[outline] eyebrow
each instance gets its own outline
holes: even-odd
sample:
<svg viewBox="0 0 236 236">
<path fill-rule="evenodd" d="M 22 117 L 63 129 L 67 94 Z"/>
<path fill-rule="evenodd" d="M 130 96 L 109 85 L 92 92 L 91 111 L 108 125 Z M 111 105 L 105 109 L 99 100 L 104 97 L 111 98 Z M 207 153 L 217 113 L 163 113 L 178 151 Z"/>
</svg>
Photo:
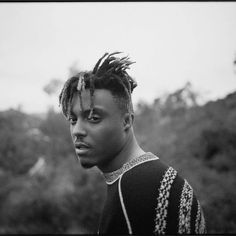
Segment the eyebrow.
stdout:
<svg viewBox="0 0 236 236">
<path fill-rule="evenodd" d="M 93 109 L 93 112 L 97 113 L 104 114 L 106 113 L 104 109 L 100 108 L 95 106 Z M 88 109 L 82 110 L 81 114 L 82 112 L 82 114 L 87 115 L 90 113 L 91 109 L 90 108 Z M 74 110 L 71 110 L 70 115 L 72 115 L 76 116 L 74 112 L 72 111 Z"/>
</svg>

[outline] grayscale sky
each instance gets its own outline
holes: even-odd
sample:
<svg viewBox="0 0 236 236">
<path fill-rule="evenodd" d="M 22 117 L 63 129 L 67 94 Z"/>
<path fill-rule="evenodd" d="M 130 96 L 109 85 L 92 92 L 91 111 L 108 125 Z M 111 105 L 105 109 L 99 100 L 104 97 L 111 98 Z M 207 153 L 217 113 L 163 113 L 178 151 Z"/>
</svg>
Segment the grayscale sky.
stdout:
<svg viewBox="0 0 236 236">
<path fill-rule="evenodd" d="M 204 95 L 206 99 L 214 99 L 221 98 L 236 90 L 236 69 L 233 64 L 236 54 L 236 2 L 146 2 L 121 2 L 99 3 L 93 2 L 87 3 L 77 2 L 67 3 L 0 3 L 0 110 L 11 108 L 17 108 L 20 104 L 24 112 L 45 112 L 50 104 L 57 104 L 57 98 L 49 97 L 43 90 L 44 85 L 54 78 L 64 80 L 68 79 L 68 69 L 74 62 L 81 69 L 90 70 L 101 56 L 106 52 L 121 51 L 130 56 L 131 60 L 136 61 L 128 72 L 138 81 L 138 86 L 135 90 L 133 96 L 134 103 L 143 100 L 149 102 L 163 94 L 182 87 L 188 81 L 192 82 L 193 87 Z"/>
</svg>

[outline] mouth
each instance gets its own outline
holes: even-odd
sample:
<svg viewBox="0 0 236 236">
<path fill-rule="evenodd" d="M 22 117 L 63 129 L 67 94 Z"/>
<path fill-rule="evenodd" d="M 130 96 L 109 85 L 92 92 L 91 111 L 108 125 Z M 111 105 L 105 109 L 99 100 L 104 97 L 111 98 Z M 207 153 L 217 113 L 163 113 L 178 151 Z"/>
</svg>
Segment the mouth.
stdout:
<svg viewBox="0 0 236 236">
<path fill-rule="evenodd" d="M 90 149 L 89 145 L 85 144 L 86 143 L 78 142 L 80 143 L 75 143 L 74 147 L 75 145 L 75 150 L 77 155 L 81 155 L 86 154 L 89 150 Z"/>
</svg>

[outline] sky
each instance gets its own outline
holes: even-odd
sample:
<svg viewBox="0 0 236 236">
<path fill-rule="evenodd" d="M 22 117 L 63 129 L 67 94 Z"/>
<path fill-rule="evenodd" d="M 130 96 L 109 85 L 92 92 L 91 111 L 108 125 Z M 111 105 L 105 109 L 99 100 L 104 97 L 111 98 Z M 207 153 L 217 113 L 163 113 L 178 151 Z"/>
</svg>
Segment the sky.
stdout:
<svg viewBox="0 0 236 236">
<path fill-rule="evenodd" d="M 58 101 L 57 96 L 50 96 L 43 91 L 43 87 L 53 79 L 59 79 L 65 81 L 69 75 L 69 68 L 73 65 L 84 70 L 91 70 L 99 58 L 106 52 L 121 51 L 136 63 L 130 66 L 129 74 L 136 79 L 138 86 L 133 93 L 133 104 L 143 101 L 150 103 L 156 98 L 182 87 L 189 81 L 195 89 L 201 93 L 205 101 L 219 99 L 236 90 L 236 69 L 233 62 L 236 57 L 236 2 L 88 2 L 26 3 L 21 3 L 0 3 L 0 110 L 21 108 L 23 112 L 31 113 L 46 112 L 50 106 L 58 107 Z"/>
</svg>

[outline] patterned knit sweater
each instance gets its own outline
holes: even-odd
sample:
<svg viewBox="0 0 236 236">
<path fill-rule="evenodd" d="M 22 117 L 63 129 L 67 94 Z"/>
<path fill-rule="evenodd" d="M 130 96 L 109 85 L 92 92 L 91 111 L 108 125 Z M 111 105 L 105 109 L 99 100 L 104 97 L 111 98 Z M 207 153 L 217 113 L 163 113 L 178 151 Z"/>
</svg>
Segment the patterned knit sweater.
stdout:
<svg viewBox="0 0 236 236">
<path fill-rule="evenodd" d="M 202 209 L 199 202 L 194 193 L 192 188 L 186 180 L 179 176 L 176 170 L 164 164 L 153 153 L 148 153 L 133 159 L 125 164 L 119 169 L 113 172 L 104 174 L 107 185 L 107 197 L 101 218 L 98 233 L 101 234 L 180 234 L 193 234 L 206 233 L 205 221 Z"/>
</svg>

